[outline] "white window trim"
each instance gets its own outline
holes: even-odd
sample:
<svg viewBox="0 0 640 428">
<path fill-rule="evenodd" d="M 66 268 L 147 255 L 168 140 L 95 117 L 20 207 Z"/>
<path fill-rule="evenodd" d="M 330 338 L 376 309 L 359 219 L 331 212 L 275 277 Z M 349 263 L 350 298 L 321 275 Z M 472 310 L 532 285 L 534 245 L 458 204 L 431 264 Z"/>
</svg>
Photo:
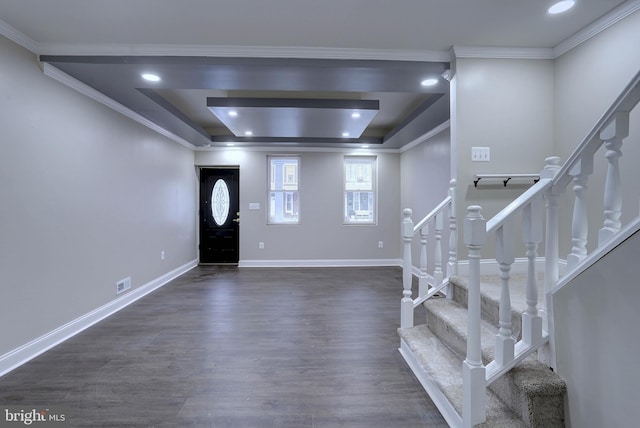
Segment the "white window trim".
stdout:
<svg viewBox="0 0 640 428">
<path fill-rule="evenodd" d="M 378 175 L 377 156 L 373 155 L 362 156 L 354 155 L 345 155 L 343 161 L 343 169 L 342 198 L 343 208 L 341 213 L 343 225 L 354 226 L 369 226 L 378 224 Z M 347 177 L 347 166 L 348 160 L 354 160 L 357 159 L 367 159 L 372 161 L 372 188 L 371 192 L 373 193 L 373 221 L 348 221 L 345 214 L 346 212 L 346 194 L 348 190 L 346 189 Z M 350 190 L 354 193 L 359 191 Z M 368 190 L 362 192 L 369 192 Z"/>
<path fill-rule="evenodd" d="M 266 211 L 266 225 L 296 225 L 300 224 L 301 218 L 301 208 L 300 204 L 301 196 L 301 188 L 300 184 L 301 180 L 300 174 L 302 161 L 300 155 L 294 155 L 279 154 L 275 155 L 267 155 L 267 186 L 266 203 L 267 207 Z M 285 203 L 283 209 L 285 213 L 292 213 L 294 210 L 287 210 L 287 201 L 290 194 L 292 203 L 293 205 L 294 199 L 293 194 L 297 192 L 298 212 L 297 221 L 283 221 L 279 222 L 271 220 L 271 213 L 272 207 L 270 194 L 273 192 L 282 193 L 285 199 Z M 271 165 L 274 159 L 297 159 L 297 183 L 284 183 L 285 176 L 283 176 L 283 190 L 271 190 L 275 183 L 275 166 Z M 297 188 L 292 190 L 291 186 Z"/>
</svg>

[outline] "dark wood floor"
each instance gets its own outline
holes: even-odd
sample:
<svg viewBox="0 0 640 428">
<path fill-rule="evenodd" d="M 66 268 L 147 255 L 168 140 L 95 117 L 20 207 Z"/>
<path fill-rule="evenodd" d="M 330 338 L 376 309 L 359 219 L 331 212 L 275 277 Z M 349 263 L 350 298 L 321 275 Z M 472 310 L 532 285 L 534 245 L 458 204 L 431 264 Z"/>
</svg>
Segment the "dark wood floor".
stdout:
<svg viewBox="0 0 640 428">
<path fill-rule="evenodd" d="M 397 333 L 402 288 L 399 268 L 355 268 L 271 269 L 223 267 L 198 267 L 134 304 L 1 378 L 0 401 L 3 405 L 38 406 L 64 406 L 69 426 L 86 427 L 380 427 L 447 427 L 446 423 L 401 358 Z"/>
</svg>

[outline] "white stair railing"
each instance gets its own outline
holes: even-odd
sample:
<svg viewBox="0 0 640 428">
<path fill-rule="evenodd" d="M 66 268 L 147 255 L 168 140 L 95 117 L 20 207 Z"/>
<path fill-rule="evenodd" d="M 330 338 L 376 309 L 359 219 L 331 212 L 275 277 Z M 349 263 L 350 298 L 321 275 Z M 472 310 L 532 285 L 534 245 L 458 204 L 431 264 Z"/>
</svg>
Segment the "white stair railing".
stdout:
<svg viewBox="0 0 640 428">
<path fill-rule="evenodd" d="M 574 202 L 570 239 L 571 251 L 566 260 L 568 272 L 576 268 L 588 255 L 587 181 L 592 173 L 596 153 L 603 144 L 606 148 L 605 159 L 607 167 L 603 197 L 604 209 L 602 226 L 599 231 L 597 246 L 602 247 L 621 230 L 622 196 L 619 163 L 623 141 L 629 134 L 629 114 L 640 101 L 640 73 L 638 73 L 562 167 L 558 157 L 547 158 L 545 167 L 537 183 L 488 221 L 483 218 L 480 206 L 469 206 L 464 226 L 464 241 L 469 250 L 468 321 L 467 357 L 463 364 L 463 426 L 468 427 L 484 422 L 486 418 L 485 401 L 486 387 L 525 358 L 546 344 L 553 333 L 545 308 L 538 308 L 537 274 L 536 269 L 537 249 L 542 239 L 543 226 L 546 220 L 545 255 L 545 294 L 549 293 L 559 278 L 558 244 L 561 234 L 559 226 L 558 197 L 573 182 Z M 496 337 L 495 359 L 484 367 L 480 355 L 480 253 L 487 239 L 495 237 L 496 255 L 501 286 L 499 331 Z M 510 273 L 515 257 L 515 222 L 517 215 L 522 217 L 522 238 L 527 259 L 526 300 L 527 306 L 522 318 L 522 339 L 516 343 L 511 330 Z M 555 367 L 554 349 L 539 354 Z M 546 200 L 546 217 L 542 212 Z"/>
<path fill-rule="evenodd" d="M 403 297 L 401 303 L 401 328 L 414 327 L 414 309 L 439 292 L 444 292 L 449 299 L 453 296 L 449 286 L 449 278 L 457 274 L 458 265 L 457 250 L 457 223 L 455 213 L 455 180 L 451 180 L 447 197 L 419 222 L 414 225 L 412 218 L 412 210 L 407 208 L 403 212 L 402 232 L 403 240 Z M 418 233 L 420 237 L 420 248 L 418 284 L 418 297 L 414 299 L 412 295 L 413 273 L 412 250 L 412 242 Z M 433 227 L 434 266 L 432 275 L 428 271 L 428 257 L 430 241 L 429 239 L 431 227 Z M 448 215 L 449 240 L 448 249 L 443 250 L 444 215 Z M 443 259 L 447 260 L 446 269 L 446 276 L 443 268 Z"/>
</svg>

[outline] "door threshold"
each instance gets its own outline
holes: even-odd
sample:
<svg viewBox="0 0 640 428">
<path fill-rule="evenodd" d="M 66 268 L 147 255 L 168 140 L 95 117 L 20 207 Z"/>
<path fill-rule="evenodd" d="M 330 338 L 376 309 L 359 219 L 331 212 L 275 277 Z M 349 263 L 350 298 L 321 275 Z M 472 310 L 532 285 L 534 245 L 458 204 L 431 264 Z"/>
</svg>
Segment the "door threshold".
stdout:
<svg viewBox="0 0 640 428">
<path fill-rule="evenodd" d="M 199 262 L 198 265 L 201 266 L 238 266 L 239 263 L 238 262 L 232 263 L 212 262 L 211 263 Z"/>
</svg>

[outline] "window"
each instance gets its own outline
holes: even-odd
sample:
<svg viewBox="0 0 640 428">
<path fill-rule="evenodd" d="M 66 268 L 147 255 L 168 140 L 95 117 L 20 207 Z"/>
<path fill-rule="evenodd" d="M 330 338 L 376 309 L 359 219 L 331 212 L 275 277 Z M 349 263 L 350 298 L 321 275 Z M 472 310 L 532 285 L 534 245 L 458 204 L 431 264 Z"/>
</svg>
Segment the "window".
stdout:
<svg viewBox="0 0 640 428">
<path fill-rule="evenodd" d="M 299 220 L 299 169 L 300 161 L 299 157 L 282 157 L 268 156 L 269 168 L 269 217 L 268 222 L 271 224 L 297 224 Z"/>
<path fill-rule="evenodd" d="M 345 157 L 344 172 L 344 221 L 348 224 L 375 224 L 376 220 L 376 157 L 363 157 L 349 156 Z"/>
</svg>

